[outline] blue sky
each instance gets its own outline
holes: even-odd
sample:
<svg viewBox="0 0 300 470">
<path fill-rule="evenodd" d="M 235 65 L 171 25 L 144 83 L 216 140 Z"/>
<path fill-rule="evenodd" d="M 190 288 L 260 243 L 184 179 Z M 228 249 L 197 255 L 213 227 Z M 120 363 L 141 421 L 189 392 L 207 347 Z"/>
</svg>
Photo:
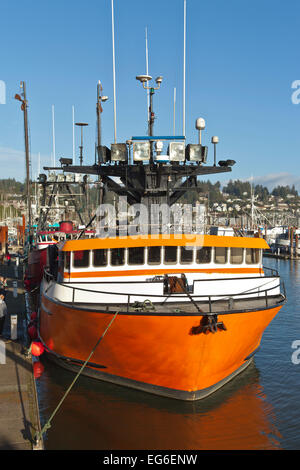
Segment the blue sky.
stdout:
<svg viewBox="0 0 300 470">
<path fill-rule="evenodd" d="M 209 163 L 214 159 L 210 141 L 212 135 L 218 135 L 220 140 L 217 150 L 218 159 L 230 158 L 237 161 L 230 176 L 234 179 L 246 179 L 252 176 L 262 184 L 295 184 L 300 189 L 299 159 L 300 155 L 300 106 L 292 103 L 292 82 L 300 78 L 299 62 L 300 6 L 299 1 L 243 0 L 187 0 L 187 63 L 186 128 L 187 142 L 197 142 L 195 119 L 200 116 L 205 118 L 207 126 L 202 138 L 209 147 Z M 0 5 L 0 78 L 6 85 L 6 104 L 0 104 L 0 146 L 1 178 L 10 176 L 23 181 L 25 172 L 23 117 L 19 103 L 13 99 L 21 80 L 26 81 L 29 104 L 30 138 L 33 176 L 37 171 L 37 156 L 40 151 L 42 165 L 50 165 L 52 146 L 52 104 L 55 108 L 56 158 L 72 156 L 72 105 L 75 105 L 75 120 L 90 123 L 85 130 L 85 163 L 93 163 L 96 125 L 95 107 L 97 81 L 101 80 L 104 94 L 109 96 L 109 101 L 104 104 L 103 123 L 103 143 L 109 146 L 113 141 L 113 104 L 111 10 L 111 0 L 51 0 L 4 1 Z M 149 52 L 149 74 L 155 77 L 161 74 L 164 78 L 161 89 L 154 97 L 156 117 L 155 134 L 171 134 L 173 129 L 173 89 L 177 88 L 176 119 L 176 132 L 182 134 L 183 0 L 115 0 L 115 30 L 117 97 L 117 141 L 122 142 L 133 136 L 146 134 L 146 94 L 134 77 L 145 72 L 145 28 L 148 28 Z M 229 179 L 225 176 L 210 177 L 212 181 Z M 79 134 L 76 132 L 76 153 L 78 156 Z"/>
</svg>

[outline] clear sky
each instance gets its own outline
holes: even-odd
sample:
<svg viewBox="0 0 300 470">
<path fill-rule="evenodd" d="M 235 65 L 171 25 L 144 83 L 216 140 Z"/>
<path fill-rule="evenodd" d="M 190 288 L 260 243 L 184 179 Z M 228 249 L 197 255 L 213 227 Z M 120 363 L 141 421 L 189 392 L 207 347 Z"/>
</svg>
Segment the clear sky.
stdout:
<svg viewBox="0 0 300 470">
<path fill-rule="evenodd" d="M 275 0 L 187 0 L 187 56 L 186 133 L 188 142 L 197 142 L 195 123 L 197 117 L 205 118 L 207 126 L 202 138 L 209 147 L 209 163 L 213 161 L 213 150 L 210 141 L 212 135 L 218 135 L 220 142 L 217 149 L 217 159 L 231 158 L 237 161 L 230 176 L 234 179 L 246 179 L 252 176 L 262 184 L 295 184 L 300 190 L 300 104 L 292 104 L 292 83 L 300 77 L 299 45 L 300 27 L 300 4 L 298 0 L 281 1 Z M 72 157 L 72 105 L 75 105 L 75 120 L 90 123 L 84 134 L 84 163 L 93 163 L 96 127 L 95 107 L 97 81 L 101 80 L 104 94 L 109 96 L 109 101 L 104 104 L 103 121 L 103 144 L 109 146 L 113 141 L 113 91 L 111 17 L 111 0 L 26 0 L 2 0 L 0 8 L 0 79 L 6 86 L 6 104 L 0 104 L 0 178 L 13 177 L 23 181 L 25 173 L 23 118 L 19 102 L 13 99 L 21 80 L 26 81 L 29 106 L 30 138 L 33 176 L 37 173 L 37 156 L 40 151 L 42 165 L 51 164 L 52 138 L 52 104 L 55 108 L 56 157 Z M 154 77 L 162 75 L 164 79 L 160 91 L 153 97 L 156 115 L 155 134 L 173 134 L 173 93 L 176 86 L 176 132 L 182 135 L 183 0 L 115 0 L 115 32 L 117 99 L 117 141 L 123 142 L 132 136 L 146 134 L 146 94 L 134 76 L 146 73 L 145 54 L 145 28 L 148 27 L 149 55 L 149 73 Z M 212 181 L 228 179 L 228 175 L 211 177 Z M 76 155 L 78 155 L 79 133 L 76 128 Z"/>
</svg>

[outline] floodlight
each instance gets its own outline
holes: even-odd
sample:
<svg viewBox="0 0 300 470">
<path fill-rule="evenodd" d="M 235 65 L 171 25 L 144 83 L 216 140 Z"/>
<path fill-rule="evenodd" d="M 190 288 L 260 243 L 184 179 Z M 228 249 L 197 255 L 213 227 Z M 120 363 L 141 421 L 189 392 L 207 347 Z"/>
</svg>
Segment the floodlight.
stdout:
<svg viewBox="0 0 300 470">
<path fill-rule="evenodd" d="M 206 146 L 204 146 L 197 144 L 188 144 L 186 148 L 186 156 L 187 160 L 192 161 L 206 163 L 207 159 L 207 155 L 208 149 Z"/>
<path fill-rule="evenodd" d="M 99 162 L 101 163 L 105 163 L 111 160 L 111 152 L 109 148 L 101 145 L 97 147 L 98 159 Z"/>
<path fill-rule="evenodd" d="M 78 173 L 76 173 L 75 176 L 75 182 L 77 183 L 81 183 L 82 181 L 82 175 Z"/>
<path fill-rule="evenodd" d="M 56 181 L 56 174 L 53 172 L 49 172 L 48 179 L 49 182 L 53 182 Z"/>
<path fill-rule="evenodd" d="M 170 161 L 184 161 L 185 159 L 185 146 L 184 142 L 170 142 L 168 150 Z"/>
<path fill-rule="evenodd" d="M 101 99 L 102 102 L 106 102 L 108 100 L 108 96 L 102 96 Z"/>
<path fill-rule="evenodd" d="M 133 145 L 133 160 L 136 161 L 142 161 L 149 160 L 151 151 L 150 143 L 149 141 L 147 142 L 135 142 Z"/>
<path fill-rule="evenodd" d="M 74 182 L 75 178 L 74 180 L 74 174 L 67 174 L 66 177 L 66 182 Z"/>
<path fill-rule="evenodd" d="M 38 182 L 45 183 L 47 181 L 47 177 L 46 174 L 39 174 L 38 180 L 40 181 Z"/>
<path fill-rule="evenodd" d="M 162 82 L 163 78 L 162 76 L 158 76 L 155 80 L 155 81 L 159 86 Z"/>
<path fill-rule="evenodd" d="M 115 143 L 111 144 L 111 161 L 115 161 L 126 162 L 128 161 L 128 151 L 126 143 Z"/>
</svg>

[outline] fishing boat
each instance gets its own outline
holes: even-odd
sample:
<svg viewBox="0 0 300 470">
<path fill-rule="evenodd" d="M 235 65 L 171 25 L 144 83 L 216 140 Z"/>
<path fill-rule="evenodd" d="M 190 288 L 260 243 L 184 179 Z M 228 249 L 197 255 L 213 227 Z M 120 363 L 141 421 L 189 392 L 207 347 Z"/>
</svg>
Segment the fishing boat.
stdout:
<svg viewBox="0 0 300 470">
<path fill-rule="evenodd" d="M 27 265 L 24 277 L 24 283 L 27 291 L 31 291 L 39 287 L 43 277 L 44 269 L 49 262 L 48 249 L 49 247 L 53 248 L 59 242 L 70 239 L 75 239 L 81 234 L 82 230 L 77 229 L 76 230 L 72 221 L 61 221 L 57 229 L 40 230 L 35 235 L 33 244 L 28 252 L 27 259 Z M 90 237 L 94 235 L 94 230 L 85 230 L 85 236 Z"/>
<path fill-rule="evenodd" d="M 95 236 L 87 239 L 83 234 L 78 238 L 57 243 L 57 252 L 54 256 L 49 251 L 49 266 L 44 270 L 38 317 L 39 337 L 45 348 L 48 357 L 63 367 L 103 381 L 170 398 L 192 401 L 207 397 L 241 372 L 250 364 L 259 348 L 264 331 L 286 301 L 284 286 L 277 272 L 263 267 L 262 254 L 269 246 L 261 236 L 241 237 L 238 233 L 217 235 L 207 233 L 200 212 L 194 212 L 192 205 L 179 203 L 186 192 L 192 191 L 197 201 L 199 176 L 231 172 L 235 161 L 228 159 L 217 162 L 216 153 L 217 136 L 213 136 L 214 156 L 212 165 L 207 163 L 208 149 L 201 141 L 206 121 L 202 118 L 196 119 L 197 143 L 187 143 L 185 135 L 185 89 L 183 93 L 183 135 L 154 135 L 154 120 L 153 97 L 164 79 L 158 75 L 154 85 L 148 73 L 136 77 L 148 94 L 148 136 L 130 136 L 126 142 L 118 143 L 116 133 L 116 118 L 114 105 L 114 142 L 109 147 L 102 145 L 100 122 L 101 101 L 107 101 L 97 89 L 97 162 L 93 165 L 62 165 L 62 171 L 78 174 L 94 175 L 100 187 L 99 205 L 93 216 Z M 118 200 L 116 205 L 103 204 L 103 187 L 114 192 Z"/>
<path fill-rule="evenodd" d="M 198 219 L 182 231 L 180 222 L 193 212 L 190 207 L 184 207 L 179 220 L 174 216 L 167 220 L 163 216 L 153 221 L 149 215 L 158 201 L 165 207 L 174 208 L 180 196 L 191 189 L 197 189 L 197 176 L 231 171 L 233 161 L 222 161 L 212 166 L 207 165 L 207 148 L 200 143 L 186 145 L 183 136 L 154 136 L 150 124 L 150 136 L 132 137 L 126 144 L 112 144 L 110 149 L 101 146 L 102 161 L 92 166 L 65 166 L 64 171 L 79 173 L 79 171 L 96 175 L 121 198 L 126 195 L 126 210 L 117 210 L 116 214 L 123 214 L 123 219 L 106 217 L 99 217 L 95 237 L 61 241 L 57 245 L 58 253 L 50 261 L 42 282 L 39 315 L 39 336 L 50 358 L 63 367 L 75 371 L 85 365 L 81 372 L 87 376 L 163 396 L 183 400 L 197 400 L 207 396 L 225 384 L 248 366 L 259 348 L 263 332 L 285 302 L 285 295 L 278 273 L 273 270 L 269 272 L 262 266 L 262 252 L 270 246 L 261 236 L 249 237 L 205 234 Z M 147 213 L 142 223 L 138 223 L 133 208 L 140 213 Z M 168 144 L 167 152 L 162 159 L 162 150 L 165 140 Z M 200 131 L 201 126 L 198 119 L 195 127 Z"/>
<path fill-rule="evenodd" d="M 84 371 L 86 375 L 118 384 L 161 395 L 186 400 L 195 400 L 207 396 L 247 367 L 259 347 L 264 330 L 280 309 L 286 297 L 280 291 L 280 279 L 276 272 L 266 275 L 262 266 L 262 250 L 268 246 L 262 238 L 231 237 L 207 235 L 195 235 L 193 240 L 188 237 L 170 236 L 168 240 L 161 236 L 154 240 L 149 237 L 135 241 L 128 237 L 117 237 L 113 239 L 92 238 L 64 242 L 59 249 L 59 265 L 56 279 L 50 271 L 46 272 L 40 309 L 40 336 L 50 356 L 59 364 L 73 370 L 83 363 L 114 315 L 118 315 L 103 341 Z"/>
</svg>

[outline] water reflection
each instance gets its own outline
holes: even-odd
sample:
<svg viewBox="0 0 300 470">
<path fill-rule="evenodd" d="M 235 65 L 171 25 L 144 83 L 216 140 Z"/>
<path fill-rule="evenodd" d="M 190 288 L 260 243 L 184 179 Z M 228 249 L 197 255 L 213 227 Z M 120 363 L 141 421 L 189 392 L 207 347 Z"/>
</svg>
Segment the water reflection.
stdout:
<svg viewBox="0 0 300 470">
<path fill-rule="evenodd" d="M 203 400 L 190 403 L 159 397 L 90 379 L 85 377 L 80 378 L 53 421 L 45 440 L 45 449 L 125 449 L 129 450 L 166 449 L 276 449 L 280 448 L 280 435 L 276 425 L 276 418 L 273 408 L 268 402 L 259 381 L 259 372 L 253 362 L 245 371 L 213 395 Z M 45 373 L 37 381 L 42 425 L 56 406 L 74 376 L 70 373 L 44 359 Z"/>
</svg>

